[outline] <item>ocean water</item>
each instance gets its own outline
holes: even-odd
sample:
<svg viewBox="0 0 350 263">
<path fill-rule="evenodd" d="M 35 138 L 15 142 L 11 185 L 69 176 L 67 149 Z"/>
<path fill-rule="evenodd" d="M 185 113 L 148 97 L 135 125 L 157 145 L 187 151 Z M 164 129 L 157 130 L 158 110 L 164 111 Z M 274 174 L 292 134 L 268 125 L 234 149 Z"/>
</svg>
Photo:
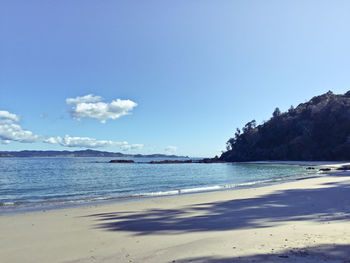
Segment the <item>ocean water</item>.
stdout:
<svg viewBox="0 0 350 263">
<path fill-rule="evenodd" d="M 172 195 L 240 187 L 290 179 L 305 176 L 313 172 L 301 166 L 291 165 L 243 164 L 220 163 L 208 164 L 193 163 L 187 164 L 147 164 L 152 160 L 144 158 L 134 159 L 135 163 L 108 163 L 112 158 L 0 158 L 0 213 L 9 209 L 20 208 L 46 207 L 67 204 L 74 204 L 105 200 L 119 200 L 152 196 Z"/>
</svg>

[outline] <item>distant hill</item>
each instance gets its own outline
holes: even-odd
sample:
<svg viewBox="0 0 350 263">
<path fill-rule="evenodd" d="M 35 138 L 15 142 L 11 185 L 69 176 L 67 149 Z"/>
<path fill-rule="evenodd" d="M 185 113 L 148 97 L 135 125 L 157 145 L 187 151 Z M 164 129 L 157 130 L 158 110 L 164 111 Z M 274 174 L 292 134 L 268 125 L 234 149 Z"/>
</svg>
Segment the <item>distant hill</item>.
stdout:
<svg viewBox="0 0 350 263">
<path fill-rule="evenodd" d="M 318 160 L 337 161 L 350 160 L 350 91 L 342 95 L 337 95 L 330 92 L 313 98 L 308 102 L 300 104 L 295 108 L 291 107 L 287 112 L 281 113 L 278 108 L 274 111 L 273 116 L 269 121 L 257 126 L 255 120 L 248 122 L 242 130 L 238 129 L 233 138 L 229 139 L 227 143 L 227 151 L 221 155 L 220 160 L 232 162 L 237 161 L 276 160 L 309 160 L 314 161 Z"/>
<path fill-rule="evenodd" d="M 119 152 L 113 153 L 115 152 L 110 152 L 98 151 L 87 149 L 89 150 L 71 151 L 31 151 L 27 150 L 23 151 L 0 151 L 0 157 L 113 157 L 144 158 L 142 157 L 149 158 L 187 158 L 184 156 L 169 155 L 159 154 L 144 155 L 138 154 L 133 155 L 131 154 L 124 154 Z"/>
</svg>

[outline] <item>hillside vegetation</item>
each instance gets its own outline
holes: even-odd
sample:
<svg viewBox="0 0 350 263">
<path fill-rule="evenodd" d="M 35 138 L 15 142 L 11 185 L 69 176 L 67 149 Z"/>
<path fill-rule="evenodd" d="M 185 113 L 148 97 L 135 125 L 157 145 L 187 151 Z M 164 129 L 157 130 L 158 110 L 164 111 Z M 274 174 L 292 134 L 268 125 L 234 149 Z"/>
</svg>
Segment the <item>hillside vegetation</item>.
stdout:
<svg viewBox="0 0 350 263">
<path fill-rule="evenodd" d="M 291 107 L 288 112 L 282 113 L 277 107 L 271 119 L 263 124 L 257 126 L 255 120 L 248 122 L 242 130 L 238 129 L 233 138 L 230 138 L 227 143 L 227 151 L 221 155 L 220 160 L 232 162 L 237 161 L 276 160 L 326 160 L 330 161 L 335 160 L 350 160 L 350 91 L 342 95 L 334 94 L 330 91 L 325 94 L 313 98 L 308 102 L 300 104 L 295 108 Z"/>
</svg>

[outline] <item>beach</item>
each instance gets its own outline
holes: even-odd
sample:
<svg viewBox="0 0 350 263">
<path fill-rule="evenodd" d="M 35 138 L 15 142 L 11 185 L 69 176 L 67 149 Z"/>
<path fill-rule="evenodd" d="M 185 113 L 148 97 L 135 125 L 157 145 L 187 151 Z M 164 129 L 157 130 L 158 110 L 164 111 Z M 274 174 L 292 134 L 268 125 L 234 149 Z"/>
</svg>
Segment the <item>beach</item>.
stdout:
<svg viewBox="0 0 350 263">
<path fill-rule="evenodd" d="M 101 205 L 93 205 L 71 208 L 4 215 L 0 217 L 0 257 L 2 262 L 227 262 L 350 262 L 350 172 L 339 172 L 331 174 L 315 176 L 277 184 L 251 188 L 155 198 Z"/>
</svg>

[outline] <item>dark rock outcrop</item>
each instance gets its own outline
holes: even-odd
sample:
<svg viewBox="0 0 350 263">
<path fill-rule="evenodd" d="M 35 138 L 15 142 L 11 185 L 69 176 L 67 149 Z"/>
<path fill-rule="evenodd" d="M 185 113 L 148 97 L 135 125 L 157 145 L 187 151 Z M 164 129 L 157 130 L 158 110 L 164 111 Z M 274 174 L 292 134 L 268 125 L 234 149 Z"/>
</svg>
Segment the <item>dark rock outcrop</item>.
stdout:
<svg viewBox="0 0 350 263">
<path fill-rule="evenodd" d="M 220 159 L 216 156 L 217 157 L 211 158 L 205 158 L 201 160 L 198 161 L 198 163 L 225 163 L 225 161 Z"/>
<path fill-rule="evenodd" d="M 319 170 L 324 172 L 333 170 L 329 168 L 323 168 L 319 169 Z"/>
<path fill-rule="evenodd" d="M 148 162 L 151 164 L 179 164 L 188 163 L 192 163 L 192 160 L 164 160 L 160 161 L 154 161 Z"/>
<path fill-rule="evenodd" d="M 134 163 L 134 161 L 132 160 L 113 160 L 109 161 L 109 163 Z"/>
<path fill-rule="evenodd" d="M 350 165 L 344 165 L 344 166 L 337 168 L 337 170 L 341 170 L 345 171 L 350 170 Z"/>
</svg>

